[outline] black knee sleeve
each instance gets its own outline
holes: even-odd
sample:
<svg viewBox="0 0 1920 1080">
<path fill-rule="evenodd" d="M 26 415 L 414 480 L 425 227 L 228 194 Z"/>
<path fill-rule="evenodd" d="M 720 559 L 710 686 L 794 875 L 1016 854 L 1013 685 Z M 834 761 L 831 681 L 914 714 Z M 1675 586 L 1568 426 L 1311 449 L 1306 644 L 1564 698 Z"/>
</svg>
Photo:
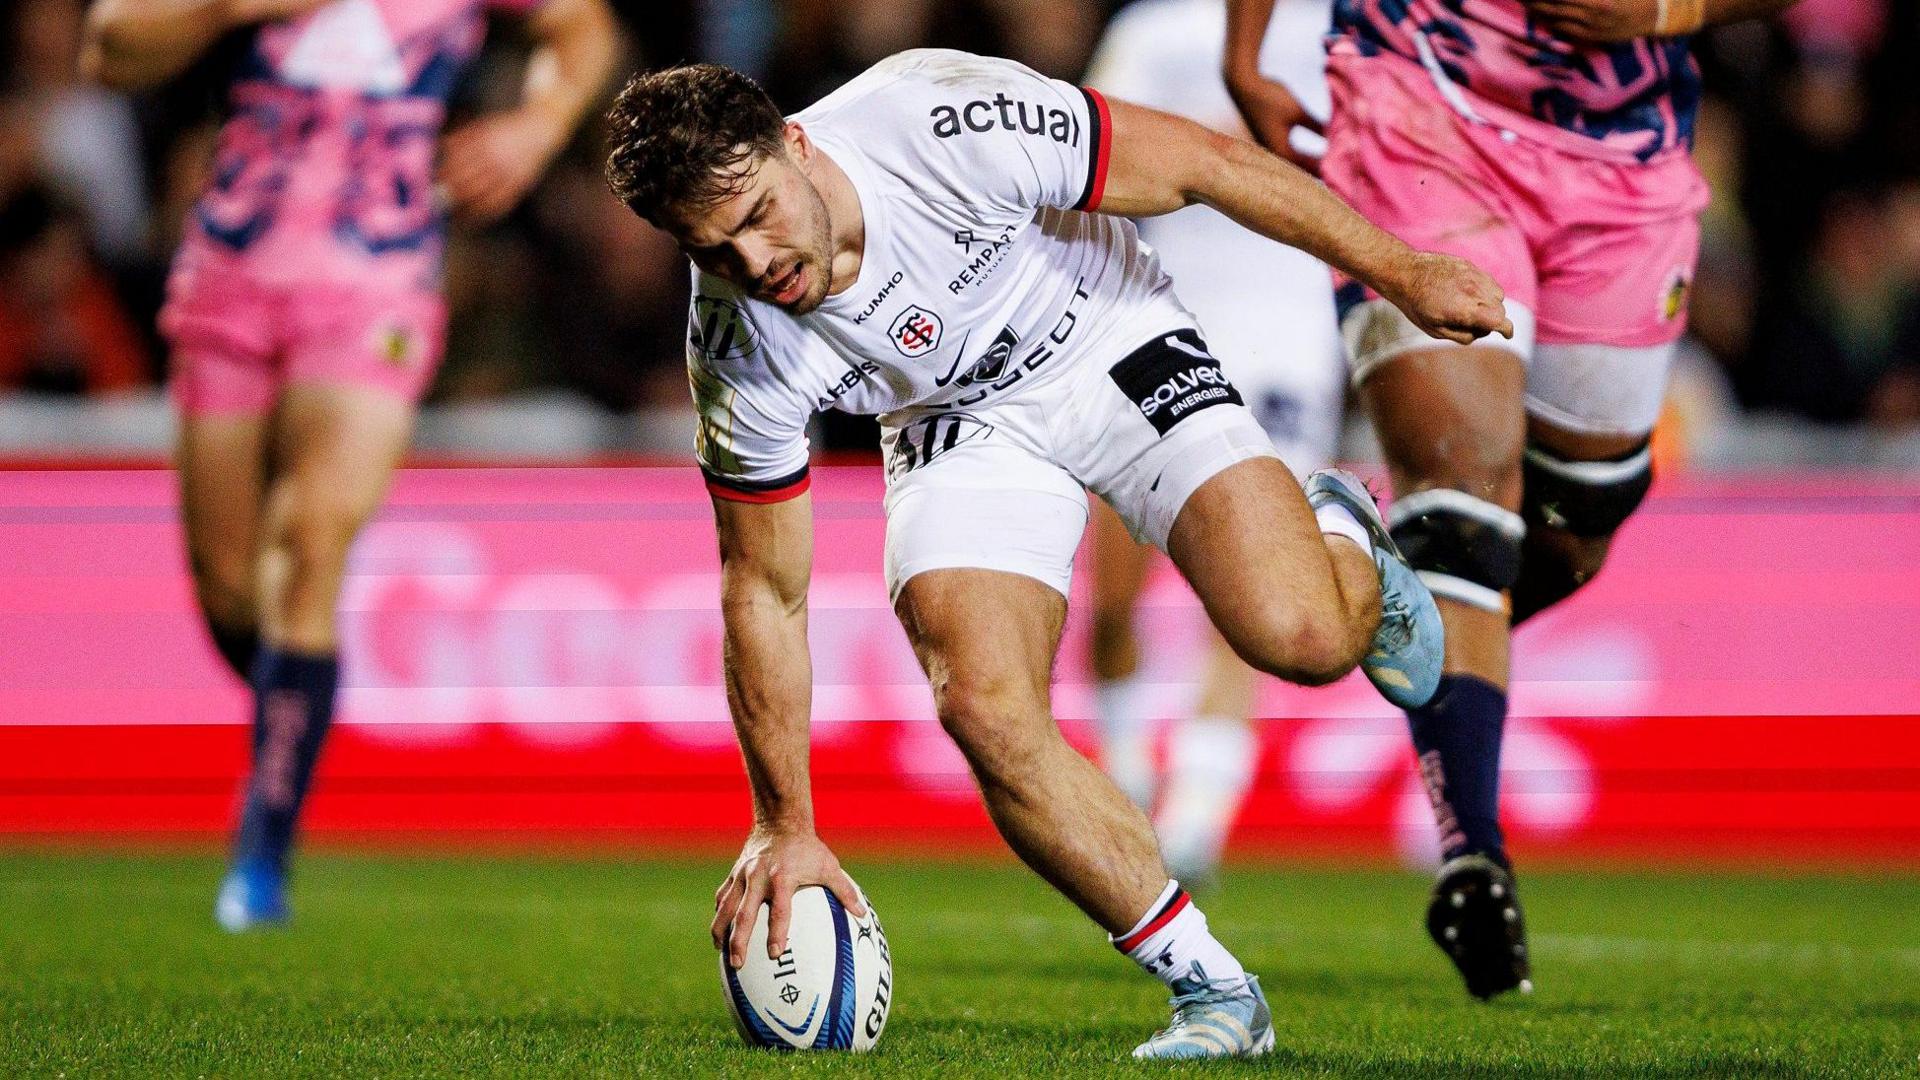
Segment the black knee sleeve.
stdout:
<svg viewBox="0 0 1920 1080">
<path fill-rule="evenodd" d="M 1650 441 L 1616 458 L 1599 461 L 1570 461 L 1539 445 L 1529 445 L 1523 457 L 1523 516 L 1528 523 L 1552 527 L 1584 539 L 1606 538 L 1618 529 L 1645 498 L 1652 481 Z"/>
<path fill-rule="evenodd" d="M 1393 502 L 1387 517 L 1393 539 L 1407 559 L 1436 594 L 1493 611 L 1504 610 L 1501 592 L 1512 586 L 1519 573 L 1525 525 L 1520 516 L 1497 505 L 1454 489 L 1436 488 L 1410 494 Z"/>
<path fill-rule="evenodd" d="M 257 629 L 251 626 L 240 627 L 224 626 L 217 622 L 209 622 L 210 634 L 218 650 L 236 675 L 244 682 L 250 681 L 253 664 L 258 652 L 260 641 Z"/>
</svg>

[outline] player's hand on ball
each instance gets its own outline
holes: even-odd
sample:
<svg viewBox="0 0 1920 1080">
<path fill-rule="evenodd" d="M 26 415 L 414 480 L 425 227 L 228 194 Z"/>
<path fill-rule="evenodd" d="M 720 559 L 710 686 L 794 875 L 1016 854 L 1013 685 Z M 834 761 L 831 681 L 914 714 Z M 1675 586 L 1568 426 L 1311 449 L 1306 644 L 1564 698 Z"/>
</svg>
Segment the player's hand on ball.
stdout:
<svg viewBox="0 0 1920 1080">
<path fill-rule="evenodd" d="M 742 967 L 761 904 L 770 904 L 767 945 L 769 959 L 776 958 L 787 948 L 793 892 L 808 885 L 826 886 L 856 918 L 867 913 L 858 890 L 830 850 L 810 829 L 801 831 L 756 828 L 749 836 L 741 854 L 716 894 L 716 912 L 710 929 L 716 949 L 728 948 L 728 963 L 735 968 Z"/>
<path fill-rule="evenodd" d="M 1397 291 L 1386 296 L 1428 335 L 1466 345 L 1483 336 L 1496 332 L 1510 339 L 1514 328 L 1504 309 L 1504 291 L 1490 277 L 1467 260 L 1431 252 L 1414 252 Z"/>
<path fill-rule="evenodd" d="M 470 120 L 443 138 L 438 180 L 454 208 L 465 218 L 482 223 L 493 221 L 512 209 L 533 186 L 563 144 L 562 130 L 539 112 L 525 107 L 495 113 Z"/>
</svg>

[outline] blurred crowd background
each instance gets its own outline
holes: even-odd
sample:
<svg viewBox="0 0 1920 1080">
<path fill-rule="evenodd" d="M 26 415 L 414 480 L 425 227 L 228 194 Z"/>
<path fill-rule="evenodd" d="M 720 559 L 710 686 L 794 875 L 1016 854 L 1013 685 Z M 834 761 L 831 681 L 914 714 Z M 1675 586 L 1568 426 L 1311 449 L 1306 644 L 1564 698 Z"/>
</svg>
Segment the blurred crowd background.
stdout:
<svg viewBox="0 0 1920 1080">
<path fill-rule="evenodd" d="M 1707 87 L 1695 152 L 1715 191 L 1669 423 L 1695 459 L 1709 465 L 1796 462 L 1920 466 L 1920 0 L 1804 0 L 1779 21 L 1713 29 L 1699 41 Z M 165 351 L 152 330 L 168 259 L 209 164 L 224 49 L 162 92 L 130 98 L 84 83 L 75 72 L 84 0 L 8 0 L 0 101 L 0 452 L 165 450 Z M 458 226 L 449 253 L 450 344 L 422 433 L 426 446 L 534 452 L 684 451 L 687 402 L 682 355 L 688 273 L 669 241 L 607 196 L 598 170 L 603 131 L 591 123 L 533 196 L 505 221 L 482 230 Z M 627 0 L 616 3 L 628 36 L 628 68 L 713 59 L 756 74 L 785 109 L 798 109 L 888 53 L 929 43 L 1009 56 L 1050 74 L 1077 79 L 1117 3 L 1094 0 Z M 527 43 L 502 21 L 457 97 L 463 114 L 495 108 L 516 94 Z M 820 440 L 831 449 L 872 448 L 871 428 L 834 421 Z"/>
</svg>

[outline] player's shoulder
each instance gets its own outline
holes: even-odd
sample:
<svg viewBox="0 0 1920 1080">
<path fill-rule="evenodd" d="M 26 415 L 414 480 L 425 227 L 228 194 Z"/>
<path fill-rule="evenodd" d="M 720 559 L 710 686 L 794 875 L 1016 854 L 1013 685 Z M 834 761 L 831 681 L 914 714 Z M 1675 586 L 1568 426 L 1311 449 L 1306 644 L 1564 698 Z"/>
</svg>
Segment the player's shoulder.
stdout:
<svg viewBox="0 0 1920 1080">
<path fill-rule="evenodd" d="M 1035 148 L 1022 145 L 1029 140 L 1050 140 L 1064 147 L 1081 148 L 1087 138 L 1089 108 L 1078 88 L 1047 77 L 1017 61 L 947 49 L 917 49 L 891 55 L 794 119 L 835 147 L 851 151 L 923 199 L 989 200 L 1000 186 L 999 174 L 1034 157 Z"/>
<path fill-rule="evenodd" d="M 753 298 L 743 289 L 696 268 L 694 272 L 687 341 L 689 365 L 738 384 L 752 384 L 779 380 L 775 369 L 780 357 L 790 355 L 794 328 L 786 314 Z"/>
<path fill-rule="evenodd" d="M 922 48 L 898 52 L 881 60 L 793 118 L 803 123 L 850 119 L 858 121 L 880 116 L 916 114 L 925 118 L 929 102 L 947 101 L 970 92 L 992 93 L 1023 84 L 1046 85 L 1050 80 L 1018 61 L 950 49 Z"/>
</svg>

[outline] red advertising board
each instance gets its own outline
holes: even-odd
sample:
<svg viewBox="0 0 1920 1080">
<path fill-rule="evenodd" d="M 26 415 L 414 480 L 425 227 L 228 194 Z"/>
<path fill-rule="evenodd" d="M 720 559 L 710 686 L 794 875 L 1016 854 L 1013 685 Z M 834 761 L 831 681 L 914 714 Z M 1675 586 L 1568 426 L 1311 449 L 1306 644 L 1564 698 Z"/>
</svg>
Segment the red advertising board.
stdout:
<svg viewBox="0 0 1920 1080">
<path fill-rule="evenodd" d="M 1505 759 L 1508 832 L 1528 856 L 1920 862 L 1920 482 L 1856 477 L 1791 477 L 1665 481 L 1621 537 L 1611 566 L 1578 600 L 1521 631 Z M 727 721 L 721 677 L 716 565 L 707 496 L 692 469 L 410 469 L 353 556 L 346 596 L 343 713 L 310 809 L 316 833 L 445 841 L 502 835 L 660 847 L 734 840 L 747 820 L 744 780 Z M 215 835 L 226 828 L 244 766 L 246 698 L 204 639 L 192 610 L 170 474 L 128 471 L 0 472 L 0 835 Z M 962 762 L 932 717 L 929 693 L 889 609 L 878 571 L 883 530 L 876 469 L 820 468 L 812 640 L 816 669 L 814 763 L 821 830 L 833 840 L 946 847 L 994 842 Z M 1400 718 L 1357 679 L 1313 692 L 1271 683 L 1263 690 L 1259 782 L 1235 836 L 1238 850 L 1426 856 L 1431 831 Z M 1156 710 L 1170 717 L 1188 708 L 1199 666 L 1201 614 L 1182 584 L 1161 566 L 1140 613 Z M 1091 750 L 1083 604 L 1075 605 L 1059 670 L 1056 710 L 1073 741 Z"/>
</svg>

